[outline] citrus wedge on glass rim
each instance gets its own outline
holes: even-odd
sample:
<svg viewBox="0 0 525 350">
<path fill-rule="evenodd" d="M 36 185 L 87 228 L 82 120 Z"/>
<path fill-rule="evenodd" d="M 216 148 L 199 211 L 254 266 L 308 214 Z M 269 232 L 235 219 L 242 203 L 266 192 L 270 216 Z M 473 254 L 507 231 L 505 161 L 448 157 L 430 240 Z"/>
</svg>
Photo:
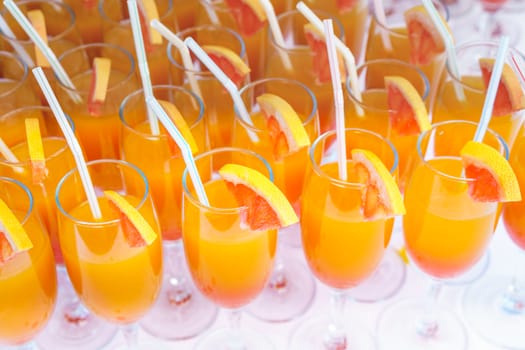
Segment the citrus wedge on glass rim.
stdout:
<svg viewBox="0 0 525 350">
<path fill-rule="evenodd" d="M 384 79 L 387 92 L 387 100 L 389 112 L 390 126 L 400 135 L 416 135 L 431 128 L 428 114 L 424 103 L 418 92 L 408 80 L 399 76 L 386 76 Z"/>
<path fill-rule="evenodd" d="M 228 188 L 234 195 L 238 204 L 246 208 L 241 219 L 243 223 L 253 231 L 262 230 L 276 229 L 294 224 L 298 222 L 298 218 L 292 206 L 278 187 L 268 178 L 256 170 L 242 165 L 234 164 L 226 164 L 219 170 L 219 174 L 226 183 Z"/>
<path fill-rule="evenodd" d="M 251 36 L 261 29 L 267 22 L 266 12 L 258 0 L 226 0 L 225 2 L 230 9 L 239 29 L 240 34 L 247 36 Z"/>
<path fill-rule="evenodd" d="M 310 145 L 310 140 L 300 118 L 290 104 L 285 100 L 279 96 L 269 93 L 265 93 L 258 96 L 256 100 L 267 121 L 268 132 L 273 143 L 274 156 L 278 160 L 289 154 L 294 153 L 301 149 Z"/>
<path fill-rule="evenodd" d="M 467 178 L 472 179 L 468 184 L 469 195 L 476 201 L 485 202 L 504 202 L 517 201 L 521 200 L 521 195 L 518 181 L 514 172 L 507 159 L 496 150 L 490 146 L 483 143 L 472 141 L 468 141 L 460 152 L 465 170 L 465 174 Z"/>
<path fill-rule="evenodd" d="M 175 105 L 170 102 L 163 100 L 158 100 L 159 103 L 170 118 L 188 145 L 193 155 L 198 152 L 198 146 L 196 141 L 192 133 L 190 128 L 181 113 Z M 168 134 L 168 142 L 172 153 L 180 153 L 180 149 L 173 139 Z"/>
<path fill-rule="evenodd" d="M 239 88 L 244 82 L 251 70 L 248 66 L 237 53 L 230 49 L 219 45 L 203 45 L 202 48 L 217 65 L 230 79 Z"/>
<path fill-rule="evenodd" d="M 351 151 L 352 159 L 355 163 L 356 171 L 361 182 L 365 185 L 362 192 L 362 200 L 361 207 L 363 215 L 367 220 L 372 220 L 388 218 L 398 215 L 404 215 L 406 211 L 401 193 L 394 178 L 377 155 L 370 151 L 356 148 Z"/>
<path fill-rule="evenodd" d="M 33 245 L 24 228 L 12 211 L 2 199 L 0 199 L 0 266 L 12 258 L 18 253 L 31 249 Z"/>
<path fill-rule="evenodd" d="M 39 184 L 43 182 L 48 174 L 48 170 L 46 166 L 45 156 L 38 118 L 27 118 L 25 121 L 25 127 L 29 158 L 30 158 L 30 163 L 32 174 L 32 180 L 34 184 Z"/>
</svg>

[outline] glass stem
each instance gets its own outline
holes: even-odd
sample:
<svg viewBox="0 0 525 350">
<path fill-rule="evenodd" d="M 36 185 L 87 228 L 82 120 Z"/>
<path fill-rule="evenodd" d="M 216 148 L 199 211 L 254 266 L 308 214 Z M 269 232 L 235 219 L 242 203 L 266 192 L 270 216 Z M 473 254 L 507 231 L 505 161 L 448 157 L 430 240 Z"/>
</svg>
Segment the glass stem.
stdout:
<svg viewBox="0 0 525 350">
<path fill-rule="evenodd" d="M 174 306 L 179 306 L 189 302 L 192 297 L 191 290 L 184 272 L 185 272 L 185 266 L 183 249 L 181 240 L 176 240 L 178 241 L 168 243 L 164 245 L 167 259 L 167 272 L 169 284 L 167 295 L 170 304 Z"/>
<path fill-rule="evenodd" d="M 516 260 L 515 268 L 515 272 L 510 284 L 507 287 L 503 295 L 502 302 L 502 306 L 505 311 L 514 314 L 520 314 L 525 313 L 525 254 L 520 251 L 518 256 Z"/>
<path fill-rule="evenodd" d="M 122 328 L 122 332 L 126 343 L 127 349 L 133 350 L 138 349 L 138 327 L 137 323 L 130 323 L 132 324 L 123 325 Z"/>
<path fill-rule="evenodd" d="M 287 279 L 285 265 L 282 256 L 282 244 L 277 244 L 277 251 L 275 256 L 275 260 L 274 267 L 269 283 L 270 288 L 278 294 L 282 294 L 286 292 L 288 285 L 288 281 Z"/>
<path fill-rule="evenodd" d="M 426 338 L 430 338 L 434 336 L 438 331 L 439 326 L 436 318 L 437 300 L 441 291 L 442 287 L 442 283 L 436 280 L 432 280 L 427 293 L 423 313 L 417 325 L 417 331 L 422 337 Z"/>
<path fill-rule="evenodd" d="M 482 11 L 479 22 L 478 26 L 480 32 L 483 39 L 493 39 L 494 37 L 499 35 L 498 30 L 499 23 L 497 21 L 496 15 L 496 11 Z"/>
<path fill-rule="evenodd" d="M 347 301 L 347 296 L 344 291 L 335 289 L 331 291 L 330 306 L 330 323 L 328 326 L 327 332 L 324 339 L 324 348 L 327 350 L 342 350 L 347 349 L 347 342 L 348 342 L 344 325 L 344 321 L 345 309 Z"/>
<path fill-rule="evenodd" d="M 226 349 L 229 350 L 245 350 L 246 348 L 245 344 L 242 338 L 240 330 L 241 316 L 241 311 L 238 309 L 229 310 L 228 319 L 229 330 L 231 334 L 228 341 Z"/>
</svg>

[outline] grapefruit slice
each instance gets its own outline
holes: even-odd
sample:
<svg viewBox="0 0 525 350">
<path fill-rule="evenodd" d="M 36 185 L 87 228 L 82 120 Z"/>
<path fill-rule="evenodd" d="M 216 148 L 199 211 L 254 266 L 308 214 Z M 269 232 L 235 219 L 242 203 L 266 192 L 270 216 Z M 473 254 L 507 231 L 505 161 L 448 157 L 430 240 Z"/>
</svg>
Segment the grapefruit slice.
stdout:
<svg viewBox="0 0 525 350">
<path fill-rule="evenodd" d="M 270 137 L 273 142 L 274 157 L 279 160 L 289 154 L 294 153 L 301 149 L 310 145 L 310 140 L 301 120 L 291 105 L 284 99 L 274 94 L 266 93 L 256 97 L 257 102 L 266 118 Z"/>
<path fill-rule="evenodd" d="M 445 44 L 428 13 L 423 5 L 418 5 L 406 11 L 404 14 L 409 39 L 411 63 L 424 65 L 432 62 L 436 55 L 440 54 L 445 51 Z M 443 23 L 449 31 L 446 21 L 440 16 Z"/>
<path fill-rule="evenodd" d="M 351 151 L 352 159 L 356 164 L 356 168 L 360 179 L 365 185 L 362 194 L 362 212 L 365 219 L 370 220 L 385 219 L 393 216 L 405 214 L 405 208 L 401 193 L 393 177 L 379 158 L 371 151 L 356 148 Z"/>
<path fill-rule="evenodd" d="M 267 23 L 267 18 L 264 9 L 258 0 L 226 0 L 226 4 L 230 9 L 239 29 L 240 34 L 244 36 L 251 36 L 261 29 Z"/>
<path fill-rule="evenodd" d="M 128 243 L 132 247 L 141 247 L 152 244 L 158 236 L 154 230 L 135 207 L 129 203 L 126 199 L 116 192 L 112 191 L 104 191 L 104 195 L 108 199 L 110 204 L 119 214 L 123 229 L 124 234 Z"/>
<path fill-rule="evenodd" d="M 29 250 L 33 247 L 33 244 L 25 231 L 25 229 L 4 201 L 0 198 L 0 266 L 15 256 L 17 253 Z"/>
<path fill-rule="evenodd" d="M 323 33 L 321 33 L 312 23 L 306 23 L 303 28 L 307 43 L 313 53 L 313 68 L 317 83 L 322 84 L 331 81 L 331 75 L 328 54 L 326 44 Z M 346 74 L 343 58 L 338 52 L 339 69 L 342 76 L 341 78 L 344 82 Z"/>
<path fill-rule="evenodd" d="M 90 115 L 97 116 L 101 114 L 106 97 L 109 81 L 111 69 L 111 61 L 109 58 L 101 57 L 95 57 L 93 62 L 91 82 L 88 99 L 88 111 Z"/>
<path fill-rule="evenodd" d="M 416 135 L 431 128 L 428 114 L 425 105 L 418 92 L 408 80 L 399 76 L 386 76 L 384 80 L 387 93 L 387 100 L 389 111 L 390 124 L 395 131 L 400 135 Z"/>
<path fill-rule="evenodd" d="M 189 126 L 187 125 L 186 121 L 176 106 L 171 103 L 167 101 L 161 100 L 157 100 L 171 119 L 175 126 L 188 144 L 191 150 L 192 154 L 196 154 L 198 151 L 198 147 Z M 174 140 L 170 137 L 168 137 L 168 140 L 172 153 L 180 153 L 180 149 Z"/>
<path fill-rule="evenodd" d="M 521 200 L 521 194 L 517 178 L 512 168 L 507 160 L 495 149 L 483 143 L 472 141 L 468 141 L 460 152 L 465 170 L 465 175 L 474 181 L 469 182 L 469 194 L 474 200 L 482 202 L 504 202 L 517 201 Z"/>
<path fill-rule="evenodd" d="M 503 69 L 501 79 L 499 83 L 493 108 L 493 116 L 502 116 L 511 114 L 511 113 L 525 108 L 525 96 L 518 77 L 509 65 L 505 63 Z M 495 59 L 487 58 L 480 58 L 479 64 L 484 82 L 486 87 L 488 87 L 492 73 Z"/>
<path fill-rule="evenodd" d="M 43 149 L 43 144 L 39 124 L 39 120 L 36 118 L 27 118 L 25 121 L 26 138 L 28 147 L 30 162 L 32 173 L 32 180 L 34 184 L 40 184 L 46 178 L 48 174 L 48 170 L 46 166 L 44 150 Z"/>
<path fill-rule="evenodd" d="M 220 175 L 227 184 L 228 188 L 232 191 L 237 201 L 241 206 L 246 207 L 241 219 L 243 224 L 247 225 L 251 230 L 263 230 L 276 229 L 294 224 L 298 222 L 298 218 L 292 206 L 284 195 L 273 182 L 259 172 L 251 168 L 236 164 L 225 164 L 219 171 Z"/>
<path fill-rule="evenodd" d="M 344 13 L 349 12 L 353 9 L 356 4 L 358 4 L 359 0 L 336 0 L 336 5 L 339 12 L 339 13 L 343 14 Z"/>
<path fill-rule="evenodd" d="M 47 35 L 46 23 L 44 15 L 41 10 L 35 9 L 36 10 L 31 10 L 27 12 L 28 19 L 33 27 L 39 35 L 46 45 L 48 44 Z M 43 67 L 51 67 L 47 59 L 40 49 L 35 45 L 35 57 L 36 65 Z"/>
<path fill-rule="evenodd" d="M 244 83 L 246 78 L 250 72 L 250 69 L 246 63 L 241 59 L 239 55 L 230 49 L 222 46 L 214 45 L 203 45 L 202 48 L 209 56 L 233 82 L 238 88 Z"/>
<path fill-rule="evenodd" d="M 147 51 L 151 51 L 154 45 L 161 45 L 163 40 L 161 34 L 152 28 L 150 24 L 153 19 L 159 19 L 159 15 L 157 7 L 154 0 L 140 0 L 136 2 L 138 3 L 139 12 L 145 47 Z"/>
</svg>

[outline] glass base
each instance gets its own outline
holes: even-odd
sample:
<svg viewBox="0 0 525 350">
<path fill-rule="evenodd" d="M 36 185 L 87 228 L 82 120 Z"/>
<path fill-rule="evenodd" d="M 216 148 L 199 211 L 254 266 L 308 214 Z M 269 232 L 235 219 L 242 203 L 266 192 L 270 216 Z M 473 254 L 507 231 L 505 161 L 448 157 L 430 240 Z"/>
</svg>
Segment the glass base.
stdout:
<svg viewBox="0 0 525 350">
<path fill-rule="evenodd" d="M 377 326 L 377 340 L 379 349 L 428 350 L 458 350 L 467 349 L 468 343 L 466 330 L 463 324 L 455 314 L 438 306 L 435 311 L 435 318 L 437 326 L 432 335 L 424 334 L 417 329 L 420 327 L 419 321 L 424 313 L 426 304 L 421 300 L 404 299 L 389 306 L 379 315 Z"/>
<path fill-rule="evenodd" d="M 509 300 L 505 298 L 506 288 L 511 281 L 511 276 L 489 276 L 472 285 L 465 291 L 462 302 L 463 313 L 467 324 L 477 331 L 480 336 L 486 340 L 501 347 L 516 349 L 525 349 L 525 304 L 525 300 L 523 300 L 520 306 L 511 312 L 514 305 L 508 305 Z"/>
<path fill-rule="evenodd" d="M 268 322 L 284 322 L 289 321 L 300 316 L 306 312 L 312 303 L 316 293 L 316 286 L 315 281 L 309 269 L 295 258 L 288 256 L 286 257 L 281 257 L 281 264 L 276 265 L 269 282 L 259 296 L 251 303 L 246 307 L 246 311 L 255 317 Z"/>
<path fill-rule="evenodd" d="M 325 340 L 328 332 L 328 327 L 330 320 L 328 316 L 322 316 L 304 321 L 293 331 L 287 349 L 290 350 L 307 350 L 330 349 L 359 350 L 364 349 L 369 350 L 376 349 L 376 344 L 374 339 L 368 331 L 356 322 L 344 322 L 348 327 L 345 335 L 347 340 L 346 347 L 331 347 L 327 345 Z"/>
<path fill-rule="evenodd" d="M 463 274 L 455 278 L 443 280 L 446 285 L 456 286 L 460 286 L 469 285 L 475 282 L 484 276 L 490 265 L 490 254 L 488 250 L 476 264 Z"/>
<path fill-rule="evenodd" d="M 275 350 L 275 346 L 265 337 L 260 333 L 247 330 L 240 330 L 240 334 L 236 334 L 240 341 L 239 343 L 232 344 L 232 340 L 234 337 L 230 329 L 220 329 L 219 330 L 213 331 L 203 336 L 201 340 L 195 345 L 194 350 L 231 350 L 235 349 L 250 350 Z"/>
<path fill-rule="evenodd" d="M 400 289 L 405 282 L 406 274 L 406 268 L 405 264 L 399 255 L 392 249 L 388 249 L 379 266 L 369 278 L 356 287 L 351 289 L 347 292 L 348 296 L 359 302 L 371 303 L 387 299 L 395 295 Z"/>
</svg>

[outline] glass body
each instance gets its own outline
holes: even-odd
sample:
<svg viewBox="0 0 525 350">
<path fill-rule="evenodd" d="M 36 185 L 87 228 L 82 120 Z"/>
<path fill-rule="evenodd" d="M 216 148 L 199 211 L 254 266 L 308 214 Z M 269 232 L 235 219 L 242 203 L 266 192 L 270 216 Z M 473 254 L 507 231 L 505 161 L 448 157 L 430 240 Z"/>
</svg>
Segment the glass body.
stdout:
<svg viewBox="0 0 525 350">
<path fill-rule="evenodd" d="M 102 41 L 102 19 L 97 6 L 98 1 L 94 0 L 64 0 L 71 8 L 75 14 L 76 18 L 76 26 L 82 38 L 84 44 L 100 42 Z"/>
</svg>

